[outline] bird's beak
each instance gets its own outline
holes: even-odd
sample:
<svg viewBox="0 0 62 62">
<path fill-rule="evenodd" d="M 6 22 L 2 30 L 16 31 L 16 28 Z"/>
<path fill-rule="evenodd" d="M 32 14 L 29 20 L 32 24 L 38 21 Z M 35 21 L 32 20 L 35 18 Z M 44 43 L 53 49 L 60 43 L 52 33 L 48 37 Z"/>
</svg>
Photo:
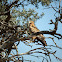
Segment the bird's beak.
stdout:
<svg viewBox="0 0 62 62">
<path fill-rule="evenodd" d="M 29 25 L 31 23 L 29 20 Z"/>
</svg>

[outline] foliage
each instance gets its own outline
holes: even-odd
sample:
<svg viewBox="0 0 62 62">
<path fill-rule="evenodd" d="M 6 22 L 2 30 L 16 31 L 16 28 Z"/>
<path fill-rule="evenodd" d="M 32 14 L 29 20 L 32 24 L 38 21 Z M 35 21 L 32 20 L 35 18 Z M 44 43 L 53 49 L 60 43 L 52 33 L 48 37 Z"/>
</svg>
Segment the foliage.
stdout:
<svg viewBox="0 0 62 62">
<path fill-rule="evenodd" d="M 22 1 L 18 0 L 0 0 L 0 62 L 1 62 L 5 61 L 3 62 L 17 61 L 21 62 L 26 61 L 32 61 L 27 59 L 23 60 L 23 57 L 24 59 L 23 55 L 29 55 L 39 58 L 37 57 L 41 57 L 43 58 L 42 62 L 45 60 L 48 62 L 50 61 L 51 62 L 52 58 L 51 60 L 50 54 L 51 54 L 57 59 L 61 61 L 62 59 L 56 56 L 55 53 L 56 55 L 56 50 L 54 51 L 52 51 L 51 47 L 58 48 L 59 48 L 61 51 L 62 47 L 60 47 L 55 43 L 54 38 L 50 37 L 48 37 L 48 39 L 52 39 L 53 43 L 54 41 L 55 46 L 53 45 L 48 45 L 45 47 L 41 46 L 43 47 L 36 48 L 29 51 L 25 53 L 20 53 L 19 55 L 17 47 L 20 43 L 21 42 L 22 42 L 26 45 L 30 47 L 34 46 L 29 44 L 33 43 L 33 41 L 32 37 L 35 36 L 39 35 L 40 34 L 48 34 L 53 36 L 58 39 L 62 39 L 62 35 L 58 33 L 57 34 L 58 26 L 59 23 L 58 22 L 62 23 L 61 18 L 62 14 L 61 16 L 61 11 L 60 4 L 61 0 L 59 2 L 59 6 L 58 10 L 59 9 L 58 11 L 51 5 L 51 9 L 52 7 L 56 13 L 58 12 L 60 16 L 56 17 L 58 16 L 55 16 L 55 22 L 52 20 L 51 19 L 49 24 L 53 24 L 54 25 L 54 29 L 52 30 L 47 31 L 46 29 L 46 31 L 42 31 L 35 33 L 30 33 L 29 26 L 28 22 L 31 20 L 35 22 L 37 20 L 41 18 L 43 18 L 41 17 L 45 14 L 43 13 L 42 13 L 39 15 L 34 9 L 30 9 L 30 7 L 27 11 L 25 8 L 25 6 L 28 6 L 30 4 L 34 5 L 38 10 L 39 5 L 38 5 L 39 3 L 43 5 L 44 6 L 49 6 L 50 3 L 55 2 L 52 0 L 20 0 Z M 35 53 L 41 53 L 41 54 L 40 56 L 32 55 L 30 55 Z M 12 53 L 14 54 L 10 53 L 14 50 L 16 50 L 16 54 Z M 38 42 L 40 41 L 37 41 L 37 44 L 35 44 L 35 41 L 34 44 L 37 45 L 43 45 L 39 43 Z M 46 59 L 43 55 L 42 57 L 42 54 L 48 57 L 50 59 Z M 20 9 L 21 6 L 21 11 Z M 41 51 L 36 51 L 39 50 Z M 27 2 L 29 3 L 26 3 Z"/>
</svg>

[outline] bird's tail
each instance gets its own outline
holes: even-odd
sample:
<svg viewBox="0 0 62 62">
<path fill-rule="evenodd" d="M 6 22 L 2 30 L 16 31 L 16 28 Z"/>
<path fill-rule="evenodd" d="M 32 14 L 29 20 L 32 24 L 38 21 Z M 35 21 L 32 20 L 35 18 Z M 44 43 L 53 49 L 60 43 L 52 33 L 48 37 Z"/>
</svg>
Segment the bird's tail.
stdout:
<svg viewBox="0 0 62 62">
<path fill-rule="evenodd" d="M 47 44 L 46 41 L 41 39 L 42 38 L 37 38 L 37 40 L 38 40 L 42 43 L 44 47 L 48 45 Z"/>
</svg>

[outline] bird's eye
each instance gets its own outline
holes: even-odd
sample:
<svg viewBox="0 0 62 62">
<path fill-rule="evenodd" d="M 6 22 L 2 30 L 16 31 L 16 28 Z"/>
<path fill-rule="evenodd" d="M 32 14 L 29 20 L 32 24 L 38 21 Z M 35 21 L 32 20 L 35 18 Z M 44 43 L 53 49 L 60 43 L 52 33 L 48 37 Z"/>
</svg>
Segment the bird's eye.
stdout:
<svg viewBox="0 0 62 62">
<path fill-rule="evenodd" d="M 46 41 L 45 40 L 45 42 L 46 42 Z"/>
</svg>

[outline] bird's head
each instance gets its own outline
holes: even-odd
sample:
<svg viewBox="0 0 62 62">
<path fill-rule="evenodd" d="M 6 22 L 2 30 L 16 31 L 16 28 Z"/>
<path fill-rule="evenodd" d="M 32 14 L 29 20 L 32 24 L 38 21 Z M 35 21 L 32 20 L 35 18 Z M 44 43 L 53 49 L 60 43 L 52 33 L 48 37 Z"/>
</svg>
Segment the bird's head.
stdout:
<svg viewBox="0 0 62 62">
<path fill-rule="evenodd" d="M 34 21 L 29 21 L 29 24 L 34 24 Z"/>
<path fill-rule="evenodd" d="M 34 23 L 34 21 L 29 21 L 29 26 L 35 26 Z"/>
</svg>

